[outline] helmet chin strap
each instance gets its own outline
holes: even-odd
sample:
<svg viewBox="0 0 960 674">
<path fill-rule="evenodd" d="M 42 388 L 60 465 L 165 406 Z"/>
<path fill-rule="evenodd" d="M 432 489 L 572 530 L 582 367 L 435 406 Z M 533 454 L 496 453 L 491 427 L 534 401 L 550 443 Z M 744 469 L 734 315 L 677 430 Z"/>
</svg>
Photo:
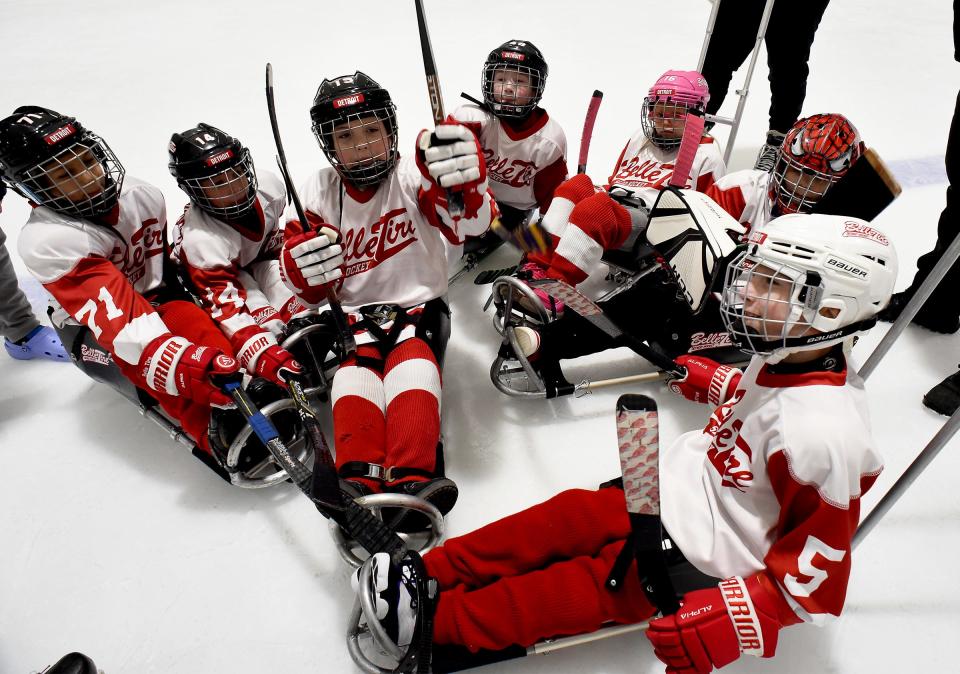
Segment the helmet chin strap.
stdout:
<svg viewBox="0 0 960 674">
<path fill-rule="evenodd" d="M 756 351 L 768 364 L 776 364 L 791 354 L 806 351 L 821 349 L 843 341 L 859 332 L 866 331 L 873 327 L 877 320 L 875 316 L 832 331 L 774 341 L 757 339 L 750 342 L 759 346 Z M 769 346 L 770 350 L 766 351 L 764 347 Z"/>
</svg>

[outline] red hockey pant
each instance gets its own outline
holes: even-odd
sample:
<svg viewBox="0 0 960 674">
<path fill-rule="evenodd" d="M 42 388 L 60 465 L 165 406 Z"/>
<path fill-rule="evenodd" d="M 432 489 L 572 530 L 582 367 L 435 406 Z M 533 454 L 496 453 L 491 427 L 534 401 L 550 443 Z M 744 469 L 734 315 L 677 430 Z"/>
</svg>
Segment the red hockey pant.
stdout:
<svg viewBox="0 0 960 674">
<path fill-rule="evenodd" d="M 219 349 L 228 355 L 233 356 L 233 350 L 228 340 L 204 310 L 189 302 L 177 300 L 164 303 L 157 307 L 157 311 L 164 323 L 174 335 L 181 336 L 196 344 Z M 208 433 L 211 409 L 208 405 L 200 405 L 183 396 L 174 396 L 149 389 L 145 386 L 136 367 L 117 360 L 123 374 L 138 386 L 145 389 L 159 404 L 166 414 L 179 424 L 182 428 L 203 450 L 210 452 Z"/>
<path fill-rule="evenodd" d="M 636 623 L 650 618 L 655 612 L 642 590 L 634 562 L 631 566 L 620 589 L 614 593 L 605 588 L 606 579 L 630 529 L 623 491 L 615 487 L 595 491 L 569 490 L 535 506 L 492 523 L 466 535 L 452 539 L 424 556 L 428 572 L 439 580 L 441 591 L 435 619 L 434 639 L 437 644 L 460 644 L 475 652 L 480 649 L 501 650 L 512 645 L 529 646 L 544 638 L 591 632 L 608 623 Z"/>
<path fill-rule="evenodd" d="M 436 468 L 436 456 L 440 433 L 440 410 L 441 378 L 440 367 L 428 343 L 414 336 L 398 344 L 388 353 L 381 372 L 377 369 L 363 364 L 365 359 L 380 360 L 380 351 L 372 345 L 359 346 L 355 356 L 346 359 L 335 375 L 332 387 L 333 414 L 337 469 L 348 462 L 357 461 L 391 467 L 413 468 L 433 474 Z M 396 480 L 400 482 L 425 479 L 419 475 Z M 379 482 L 363 479 L 372 489 L 379 489 Z"/>
</svg>

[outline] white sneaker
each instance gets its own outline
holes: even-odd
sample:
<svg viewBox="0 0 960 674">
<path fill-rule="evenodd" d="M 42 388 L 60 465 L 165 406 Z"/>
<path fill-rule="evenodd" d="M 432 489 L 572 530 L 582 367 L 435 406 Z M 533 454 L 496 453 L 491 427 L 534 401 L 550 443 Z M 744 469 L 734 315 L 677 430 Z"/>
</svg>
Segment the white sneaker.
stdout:
<svg viewBox="0 0 960 674">
<path fill-rule="evenodd" d="M 390 638 L 401 649 L 405 649 L 411 644 L 417 616 L 414 598 L 408 588 L 410 567 L 393 565 L 388 554 L 384 552 L 374 554 L 365 564 L 372 566 L 370 581 L 371 587 L 367 589 L 375 598 L 376 616 L 365 616 L 368 622 L 372 619 L 376 619 Z M 362 591 L 359 587 L 360 568 L 351 577 L 351 587 L 356 593 Z"/>
<path fill-rule="evenodd" d="M 532 328 L 527 326 L 518 326 L 514 328 L 516 339 L 522 355 L 531 361 L 535 361 L 538 355 L 541 343 L 541 338 L 538 332 Z"/>
</svg>

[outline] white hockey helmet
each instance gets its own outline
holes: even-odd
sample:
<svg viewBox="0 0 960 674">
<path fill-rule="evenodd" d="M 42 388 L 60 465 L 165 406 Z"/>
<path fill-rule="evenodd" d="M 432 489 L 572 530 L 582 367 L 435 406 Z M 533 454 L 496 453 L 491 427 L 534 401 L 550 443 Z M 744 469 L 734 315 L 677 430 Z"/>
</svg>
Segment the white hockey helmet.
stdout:
<svg viewBox="0 0 960 674">
<path fill-rule="evenodd" d="M 817 214 L 790 214 L 775 219 L 752 232 L 747 240 L 747 248 L 727 269 L 721 304 L 721 316 L 734 343 L 748 353 L 767 354 L 774 362 L 793 352 L 816 349 L 842 341 L 855 333 L 868 330 L 876 321 L 875 315 L 888 304 L 898 274 L 895 248 L 885 235 L 868 222 L 852 217 Z"/>
</svg>

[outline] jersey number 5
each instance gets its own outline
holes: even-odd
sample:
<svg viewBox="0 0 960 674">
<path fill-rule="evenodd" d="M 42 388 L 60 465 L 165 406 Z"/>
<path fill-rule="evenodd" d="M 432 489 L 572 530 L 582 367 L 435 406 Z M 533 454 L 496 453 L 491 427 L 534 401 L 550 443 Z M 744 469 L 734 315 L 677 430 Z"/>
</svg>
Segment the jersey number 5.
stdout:
<svg viewBox="0 0 960 674">
<path fill-rule="evenodd" d="M 98 340 L 103 330 L 96 325 L 96 313 L 98 308 L 96 303 L 93 299 L 89 299 L 81 308 L 77 313 L 76 317 L 78 320 L 85 321 L 88 327 L 93 333 L 95 338 Z M 123 316 L 123 312 L 116 306 L 112 296 L 104 286 L 101 286 L 98 294 L 98 298 L 103 304 L 107 310 L 106 317 L 110 320 Z"/>
<path fill-rule="evenodd" d="M 844 550 L 836 550 L 817 538 L 811 535 L 807 539 L 804 547 L 798 558 L 798 571 L 804 576 L 809 576 L 811 580 L 800 582 L 796 576 L 787 573 L 784 579 L 784 585 L 790 594 L 796 597 L 809 597 L 828 577 L 828 572 L 815 566 L 813 562 L 817 554 L 832 562 L 840 562 L 846 554 Z"/>
</svg>

